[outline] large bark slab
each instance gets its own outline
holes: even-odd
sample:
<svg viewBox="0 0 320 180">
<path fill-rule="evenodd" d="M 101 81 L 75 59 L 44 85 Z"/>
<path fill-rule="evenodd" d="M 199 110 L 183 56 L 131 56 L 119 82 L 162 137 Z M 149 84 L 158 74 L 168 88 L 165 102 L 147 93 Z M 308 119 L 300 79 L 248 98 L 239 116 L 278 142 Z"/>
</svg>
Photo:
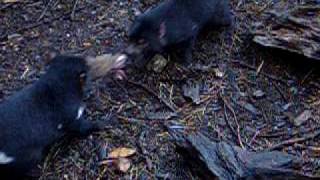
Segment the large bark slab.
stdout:
<svg viewBox="0 0 320 180">
<path fill-rule="evenodd" d="M 297 180 L 319 179 L 319 177 L 313 177 L 300 173 L 299 169 L 302 167 L 302 160 L 295 156 L 276 151 L 268 152 L 250 152 L 231 145 L 225 142 L 213 142 L 200 133 L 198 133 L 187 135 L 180 131 L 171 131 L 170 133 L 173 138 L 176 145 L 177 152 L 182 155 L 193 171 L 205 179 L 235 180 L 240 179 L 244 179 L 248 180 L 259 179 L 264 180 L 275 179 L 284 180 L 282 179 Z"/>
<path fill-rule="evenodd" d="M 300 54 L 312 59 L 320 60 L 320 5 L 316 4 L 312 6 L 301 6 L 294 9 L 283 12 L 272 11 L 265 14 L 267 17 L 265 22 L 256 27 L 256 29 L 254 32 L 254 42 L 255 42 L 263 46 L 277 48 Z"/>
</svg>

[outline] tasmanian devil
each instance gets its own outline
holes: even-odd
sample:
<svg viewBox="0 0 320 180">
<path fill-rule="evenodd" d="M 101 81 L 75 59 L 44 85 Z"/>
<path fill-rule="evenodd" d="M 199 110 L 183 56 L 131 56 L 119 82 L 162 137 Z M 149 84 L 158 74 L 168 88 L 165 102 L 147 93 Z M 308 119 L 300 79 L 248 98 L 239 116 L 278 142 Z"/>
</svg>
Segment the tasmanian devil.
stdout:
<svg viewBox="0 0 320 180">
<path fill-rule="evenodd" d="M 192 50 L 198 33 L 205 28 L 215 28 L 230 25 L 232 20 L 229 5 L 229 0 L 166 0 L 154 8 L 137 17 L 130 28 L 128 33 L 129 39 L 135 43 L 134 47 L 138 47 L 139 54 L 136 58 L 134 64 L 140 67 L 144 66 L 156 53 L 164 54 L 180 51 L 185 63 L 189 64 L 192 59 Z"/>
<path fill-rule="evenodd" d="M 89 121 L 84 118 L 83 114 L 85 107 L 83 100 L 84 94 L 84 89 L 87 81 L 100 77 L 111 71 L 117 71 L 121 74 L 121 69 L 126 60 L 126 56 L 122 55 L 105 55 L 94 58 L 90 57 L 86 58 L 71 56 L 57 56 L 50 61 L 48 68 L 45 74 L 41 76 L 39 80 L 10 97 L 0 105 L 0 179 L 18 179 L 23 175 L 28 174 L 30 170 L 36 166 L 44 157 L 47 149 L 55 142 L 66 135 L 71 136 L 84 136 L 98 130 L 102 130 L 105 126 L 107 122 L 97 121 Z"/>
</svg>

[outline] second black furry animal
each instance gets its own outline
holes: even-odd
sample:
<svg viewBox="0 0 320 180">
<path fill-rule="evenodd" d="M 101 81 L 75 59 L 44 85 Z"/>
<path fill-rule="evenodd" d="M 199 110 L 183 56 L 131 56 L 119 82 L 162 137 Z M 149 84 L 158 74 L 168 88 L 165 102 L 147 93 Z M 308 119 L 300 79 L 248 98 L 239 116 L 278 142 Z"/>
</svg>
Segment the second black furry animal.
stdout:
<svg viewBox="0 0 320 180">
<path fill-rule="evenodd" d="M 129 31 L 128 35 L 131 40 L 138 43 L 143 46 L 142 56 L 138 57 L 136 64 L 139 68 L 143 66 L 156 54 L 159 53 L 161 54 L 179 50 L 181 51 L 182 57 L 187 63 L 190 63 L 192 59 L 192 49 L 198 34 L 204 27 L 215 28 L 230 25 L 232 20 L 229 5 L 229 0 L 166 0 L 153 9 L 148 11 L 137 17 Z"/>
<path fill-rule="evenodd" d="M 20 177 L 28 173 L 44 158 L 46 151 L 51 144 L 68 134 L 85 136 L 94 131 L 103 129 L 105 125 L 101 122 L 91 122 L 86 120 L 83 116 L 84 108 L 84 104 L 83 100 L 85 83 L 88 78 L 94 78 L 105 74 L 112 69 L 115 69 L 122 66 L 124 60 L 122 56 L 106 56 L 98 58 L 85 58 L 66 56 L 58 56 L 52 60 L 46 73 L 35 83 L 10 97 L 0 105 L 0 179 L 20 179 Z"/>
</svg>

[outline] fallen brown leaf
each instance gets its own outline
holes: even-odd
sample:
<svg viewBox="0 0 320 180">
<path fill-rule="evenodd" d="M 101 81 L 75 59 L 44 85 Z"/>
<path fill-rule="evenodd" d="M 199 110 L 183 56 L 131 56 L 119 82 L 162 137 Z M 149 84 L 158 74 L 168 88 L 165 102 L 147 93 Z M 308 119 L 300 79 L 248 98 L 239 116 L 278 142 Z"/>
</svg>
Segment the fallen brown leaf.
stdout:
<svg viewBox="0 0 320 180">
<path fill-rule="evenodd" d="M 108 158 L 123 158 L 131 156 L 136 153 L 136 150 L 131 148 L 117 148 L 115 149 L 109 153 Z"/>
</svg>

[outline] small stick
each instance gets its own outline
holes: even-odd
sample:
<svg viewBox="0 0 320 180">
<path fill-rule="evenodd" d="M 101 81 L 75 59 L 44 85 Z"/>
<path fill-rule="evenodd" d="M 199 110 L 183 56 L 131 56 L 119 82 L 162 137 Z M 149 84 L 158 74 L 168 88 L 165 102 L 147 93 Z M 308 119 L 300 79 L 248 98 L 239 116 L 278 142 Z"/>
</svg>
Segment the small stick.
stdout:
<svg viewBox="0 0 320 180">
<path fill-rule="evenodd" d="M 298 148 L 305 149 L 316 152 L 320 152 L 320 147 L 312 146 L 307 146 L 303 144 L 295 144 L 294 146 Z"/>
<path fill-rule="evenodd" d="M 280 136 L 284 136 L 289 135 L 287 133 L 283 132 L 276 132 L 278 133 L 266 134 L 259 134 L 256 136 L 263 138 L 279 138 Z"/>
<path fill-rule="evenodd" d="M 314 68 L 312 68 L 304 77 L 301 81 L 300 83 L 301 85 L 305 83 L 305 82 L 310 76 L 314 71 Z"/>
<path fill-rule="evenodd" d="M 0 11 L 5 10 L 5 9 L 10 7 L 15 3 L 8 3 L 10 4 L 6 4 L 1 7 L 0 6 Z"/>
<path fill-rule="evenodd" d="M 272 146 L 272 147 L 267 148 L 266 151 L 270 151 L 274 150 L 279 149 L 285 146 L 294 144 L 300 142 L 304 142 L 304 141 L 312 139 L 320 135 L 320 130 L 316 131 L 315 133 L 311 133 L 305 136 L 305 137 L 289 139 L 290 140 L 286 140 L 282 142 Z"/>
<path fill-rule="evenodd" d="M 270 79 L 280 82 L 286 85 L 287 85 L 287 82 L 285 80 L 281 79 L 269 74 L 262 72 L 259 73 L 265 76 Z M 242 66 L 253 70 L 256 70 L 256 67 L 253 66 L 245 63 L 245 62 L 235 60 L 230 62 L 237 63 Z"/>
<path fill-rule="evenodd" d="M 240 126 L 236 116 L 236 114 L 234 110 L 231 106 L 221 94 L 220 95 L 220 96 L 223 101 L 225 106 L 232 112 L 234 119 L 235 122 L 237 127 L 237 137 L 239 142 L 239 146 L 240 145 L 242 149 L 246 149 L 245 148 L 242 141 L 240 133 Z"/>
<path fill-rule="evenodd" d="M 249 145 L 253 145 L 251 144 L 256 141 L 257 136 L 259 135 L 261 131 L 259 130 L 257 131 L 256 131 L 254 135 L 251 140 L 250 139 Z"/>
<path fill-rule="evenodd" d="M 279 84 L 273 83 L 272 83 L 277 91 L 278 91 L 280 95 L 284 101 L 287 101 L 287 98 L 286 97 L 279 86 L 277 85 Z"/>
<path fill-rule="evenodd" d="M 53 0 L 50 0 L 42 12 L 40 16 L 37 20 L 38 23 L 44 16 L 48 10 L 51 5 L 52 1 Z"/>
<path fill-rule="evenodd" d="M 174 112 L 176 112 L 176 110 L 169 102 L 162 98 L 156 93 L 149 88 L 143 84 L 138 83 L 130 80 L 128 80 L 128 82 L 143 89 L 154 96 L 161 102 L 165 104 L 168 108 Z"/>
<path fill-rule="evenodd" d="M 291 137 L 296 135 L 302 132 L 299 132 L 301 131 L 295 130 L 293 133 L 289 134 L 285 132 L 267 132 L 263 134 L 259 134 L 258 137 L 267 138 L 277 138 L 281 136 L 289 136 Z M 305 130 L 303 133 L 314 131 L 320 129 L 320 127 L 318 126 L 314 127 L 312 127 Z"/>
<path fill-rule="evenodd" d="M 74 4 L 73 9 L 71 15 L 71 19 L 74 20 L 75 16 L 76 7 L 79 2 L 79 0 L 76 0 Z"/>
<path fill-rule="evenodd" d="M 224 103 L 224 112 L 225 120 L 227 124 L 227 125 L 234 135 L 237 137 L 237 134 L 235 130 L 231 125 L 229 121 L 229 120 L 226 109 L 226 105 Z"/>
<path fill-rule="evenodd" d="M 116 80 L 112 79 L 113 82 L 118 86 L 128 95 L 132 96 L 131 93 L 130 93 L 125 89 L 127 88 L 125 88 Z"/>
<path fill-rule="evenodd" d="M 256 76 L 258 76 L 261 71 L 264 64 L 264 61 L 262 61 L 262 62 L 258 67 L 256 71 Z"/>
</svg>

